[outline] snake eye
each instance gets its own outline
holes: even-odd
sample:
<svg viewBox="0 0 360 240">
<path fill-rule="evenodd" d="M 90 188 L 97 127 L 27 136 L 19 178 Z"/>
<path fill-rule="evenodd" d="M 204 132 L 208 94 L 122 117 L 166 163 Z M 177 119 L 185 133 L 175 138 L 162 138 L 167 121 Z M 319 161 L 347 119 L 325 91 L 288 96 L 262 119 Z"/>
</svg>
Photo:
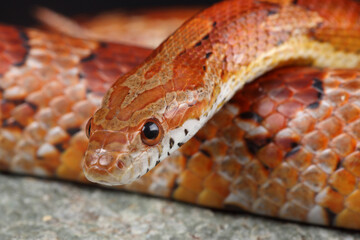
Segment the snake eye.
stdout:
<svg viewBox="0 0 360 240">
<path fill-rule="evenodd" d="M 141 138 L 144 144 L 151 146 L 156 144 L 162 139 L 163 135 L 163 130 L 161 126 L 161 125 L 157 119 L 149 119 L 143 126 L 141 132 Z"/>
<path fill-rule="evenodd" d="M 92 116 L 88 121 L 85 128 L 86 134 L 87 137 L 90 138 L 91 130 L 91 128 Z"/>
</svg>

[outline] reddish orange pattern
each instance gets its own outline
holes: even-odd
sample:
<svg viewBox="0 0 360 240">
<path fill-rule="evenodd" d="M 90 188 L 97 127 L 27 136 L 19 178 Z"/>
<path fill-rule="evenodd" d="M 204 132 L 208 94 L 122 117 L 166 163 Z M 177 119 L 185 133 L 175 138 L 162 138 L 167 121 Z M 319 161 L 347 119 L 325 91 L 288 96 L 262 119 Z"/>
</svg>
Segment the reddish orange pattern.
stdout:
<svg viewBox="0 0 360 240">
<path fill-rule="evenodd" d="M 265 215 L 332 226 L 360 229 L 360 193 L 358 183 L 360 179 L 360 153 L 358 149 L 360 138 L 360 106 L 357 99 L 360 74 L 358 70 L 321 70 L 313 68 L 292 67 L 273 71 L 247 85 L 230 100 L 197 134 L 167 159 L 139 180 L 122 188 L 216 208 L 239 209 Z M 0 168 L 5 171 L 20 172 L 33 175 L 48 176 L 87 182 L 81 170 L 81 162 L 88 143 L 84 131 L 85 123 L 99 105 L 102 95 L 115 76 L 121 75 L 137 65 L 149 54 L 149 50 L 76 39 L 56 34 L 48 34 L 35 30 L 22 30 L 7 26 L 0 26 L 0 61 L 6 62 L 0 75 L 1 119 L 0 138 Z M 154 64 L 146 74 L 149 78 L 163 69 Z M 356 23 L 356 13 L 351 13 L 348 20 L 352 24 Z M 191 88 L 198 84 L 193 78 L 186 87 Z M 318 11 L 325 16 L 333 8 Z M 299 0 L 299 6 L 314 2 Z M 317 9 L 323 7 L 313 3 L 309 8 Z M 287 39 L 285 35 L 280 34 L 275 40 Z M 178 74 L 186 74 L 186 68 L 180 68 Z M 241 61 L 248 62 L 252 55 L 248 56 Z M 205 47 L 209 42 L 203 35 Z M 107 164 L 105 157 L 99 164 Z M 358 46 L 354 40 L 349 46 Z M 200 68 L 203 62 L 194 62 Z M 236 55 L 229 55 L 229 59 L 235 59 Z M 117 103 L 125 97 L 118 96 Z M 270 10 L 277 7 L 270 5 Z M 350 9 L 357 9 L 357 4 Z M 235 67 L 229 63 L 228 68 Z M 105 140 L 111 143 L 114 139 Z"/>
</svg>

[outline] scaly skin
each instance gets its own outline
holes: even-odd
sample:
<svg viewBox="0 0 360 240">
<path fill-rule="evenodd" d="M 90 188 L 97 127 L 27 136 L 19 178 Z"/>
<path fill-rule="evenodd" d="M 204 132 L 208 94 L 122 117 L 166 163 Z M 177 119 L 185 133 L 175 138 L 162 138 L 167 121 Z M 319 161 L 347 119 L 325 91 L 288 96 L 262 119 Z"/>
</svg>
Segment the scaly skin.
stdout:
<svg viewBox="0 0 360 240">
<path fill-rule="evenodd" d="M 357 145 L 360 137 L 359 110 L 356 90 L 360 82 L 360 72 L 356 70 L 321 70 L 309 68 L 289 68 L 275 71 L 247 85 L 227 104 L 192 138 L 157 167 L 132 184 L 122 187 L 126 189 L 217 208 L 241 209 L 256 213 L 295 220 L 356 229 L 360 229 L 359 192 L 358 187 L 360 159 Z M 0 60 L 1 64 L 0 79 L 1 94 L 0 169 L 44 176 L 52 176 L 86 182 L 80 167 L 87 143 L 83 129 L 87 118 L 99 104 L 99 99 L 115 75 L 123 73 L 140 62 L 150 51 L 141 49 L 74 39 L 59 35 L 49 34 L 34 30 L 22 30 L 0 25 Z"/>
<path fill-rule="evenodd" d="M 282 65 L 305 63 L 320 67 L 331 67 L 352 68 L 360 66 L 360 24 L 359 20 L 360 4 L 352 1 L 309 1 L 299 1 L 295 3 L 284 1 L 251 1 L 236 0 L 221 2 L 203 11 L 188 21 L 155 50 L 145 62 L 117 80 L 104 97 L 102 105 L 89 122 L 88 134 L 90 139 L 84 162 L 84 173 L 90 181 L 111 185 L 117 185 L 129 183 L 142 176 L 186 142 L 235 94 L 246 82 L 250 82 L 263 73 Z M 160 132 L 155 142 L 145 140 L 143 130 L 148 122 L 157 126 Z"/>
</svg>

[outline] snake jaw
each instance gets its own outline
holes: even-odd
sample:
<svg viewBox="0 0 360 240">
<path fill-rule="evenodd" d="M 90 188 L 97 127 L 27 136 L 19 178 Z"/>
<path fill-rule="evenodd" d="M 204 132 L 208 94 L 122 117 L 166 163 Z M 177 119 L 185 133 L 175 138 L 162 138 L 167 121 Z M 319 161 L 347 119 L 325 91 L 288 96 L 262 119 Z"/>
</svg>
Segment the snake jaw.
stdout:
<svg viewBox="0 0 360 240">
<path fill-rule="evenodd" d="M 129 134 L 125 134 L 117 131 L 103 131 L 95 131 L 90 138 L 90 141 L 93 140 L 89 145 L 83 161 L 83 169 L 86 177 L 89 181 L 96 182 L 107 185 L 121 185 L 130 183 L 146 173 L 154 166 L 158 159 L 157 147 L 148 149 L 141 143 L 140 136 L 130 137 Z"/>
</svg>

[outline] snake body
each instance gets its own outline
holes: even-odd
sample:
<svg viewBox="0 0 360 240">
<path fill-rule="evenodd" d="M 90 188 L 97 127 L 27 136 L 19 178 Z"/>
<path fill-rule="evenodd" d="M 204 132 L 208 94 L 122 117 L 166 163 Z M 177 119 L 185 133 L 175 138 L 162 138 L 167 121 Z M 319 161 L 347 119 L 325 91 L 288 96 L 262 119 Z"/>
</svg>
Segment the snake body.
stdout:
<svg viewBox="0 0 360 240">
<path fill-rule="evenodd" d="M 229 1 L 220 3 L 202 12 L 190 20 L 171 36 L 140 65 L 121 77 L 111 86 L 117 75 L 123 74 L 138 64 L 149 54 L 149 50 L 74 38 L 28 29 L 21 29 L 5 26 L 0 26 L 0 82 L 1 92 L 0 167 L 4 170 L 44 176 L 52 176 L 86 182 L 80 166 L 87 146 L 86 130 L 90 139 L 84 163 L 85 175 L 92 180 L 114 184 L 127 183 L 145 174 L 133 183 L 120 187 L 127 189 L 222 209 L 238 209 L 271 216 L 331 226 L 360 229 L 360 193 L 358 184 L 360 175 L 360 154 L 357 150 L 360 136 L 358 90 L 360 70 L 337 70 L 296 67 L 278 69 L 242 87 L 265 72 L 279 66 L 293 64 L 310 64 L 316 67 L 358 68 L 360 64 L 360 37 L 359 4 L 354 1 L 301 1 Z M 143 139 L 144 124 L 154 122 L 161 134 L 160 138 Z M 84 131 L 86 121 L 99 105 L 97 111 Z M 107 92 L 100 107 L 100 100 L 109 87 Z M 157 164 L 156 168 L 144 174 Z"/>
</svg>

